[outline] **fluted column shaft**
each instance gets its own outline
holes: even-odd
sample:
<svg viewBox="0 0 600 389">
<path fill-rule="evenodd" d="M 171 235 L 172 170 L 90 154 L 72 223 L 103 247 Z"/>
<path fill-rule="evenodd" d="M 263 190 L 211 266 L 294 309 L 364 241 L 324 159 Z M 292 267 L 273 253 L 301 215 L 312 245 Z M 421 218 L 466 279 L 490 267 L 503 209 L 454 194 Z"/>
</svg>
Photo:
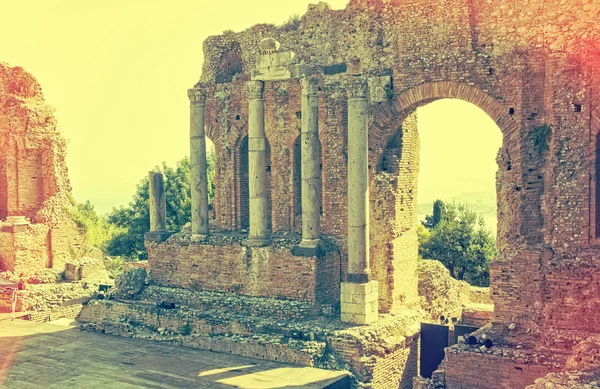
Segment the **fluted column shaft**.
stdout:
<svg viewBox="0 0 600 389">
<path fill-rule="evenodd" d="M 261 81 L 250 81 L 246 83 L 248 95 L 248 102 L 249 106 L 248 115 L 248 152 L 249 174 L 249 197 L 250 212 L 249 241 L 258 244 L 265 244 L 268 240 L 268 222 L 267 214 L 268 208 L 267 199 L 266 176 L 266 141 L 264 121 L 264 104 L 263 95 L 264 83 Z"/>
<path fill-rule="evenodd" d="M 208 212 L 208 184 L 206 154 L 205 123 L 204 115 L 205 105 L 207 94 L 205 89 L 191 89 L 187 91 L 190 102 L 190 163 L 191 185 L 191 228 L 192 234 L 204 235 L 209 233 Z"/>
<path fill-rule="evenodd" d="M 301 146 L 301 188 L 302 210 L 302 239 L 305 244 L 316 244 L 320 238 L 320 208 L 321 186 L 320 161 L 321 161 L 319 142 L 318 119 L 317 78 L 301 78 L 302 92 L 302 103 L 301 107 L 302 113 Z"/>
</svg>

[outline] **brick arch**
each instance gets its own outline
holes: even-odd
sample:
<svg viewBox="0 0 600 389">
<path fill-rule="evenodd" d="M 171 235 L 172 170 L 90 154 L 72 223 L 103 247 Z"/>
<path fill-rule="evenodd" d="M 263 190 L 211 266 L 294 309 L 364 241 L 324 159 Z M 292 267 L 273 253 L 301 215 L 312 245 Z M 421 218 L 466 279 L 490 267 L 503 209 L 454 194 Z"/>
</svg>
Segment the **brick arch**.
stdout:
<svg viewBox="0 0 600 389">
<path fill-rule="evenodd" d="M 380 312 L 392 311 L 396 300 L 417 301 L 415 280 L 410 283 L 397 282 L 398 275 L 389 269 L 402 269 L 407 272 L 415 272 L 417 255 L 415 250 L 417 239 L 415 227 L 416 215 L 416 195 L 418 172 L 415 164 L 405 161 L 419 161 L 419 149 L 415 110 L 419 107 L 440 99 L 449 98 L 465 101 L 473 104 L 488 114 L 500 128 L 503 135 L 503 151 L 514 158 L 520 158 L 517 141 L 519 126 L 503 102 L 475 87 L 452 82 L 438 82 L 424 84 L 400 93 L 388 103 L 381 106 L 373 113 L 369 129 L 369 161 L 371 173 L 380 178 L 371 180 L 370 189 L 372 198 L 371 215 L 371 227 L 375 236 L 371 244 L 372 275 L 380 282 Z M 385 245 L 390 241 L 399 242 L 392 245 Z M 510 162 L 515 166 L 515 161 Z"/>
<path fill-rule="evenodd" d="M 483 110 L 491 117 L 502 131 L 505 143 L 508 144 L 518 129 L 518 123 L 509 113 L 509 108 L 498 99 L 484 92 L 480 89 L 470 85 L 446 81 L 447 82 L 436 82 L 423 84 L 405 91 L 400 94 L 389 103 L 374 113 L 372 126 L 369 131 L 369 146 L 375 148 L 385 146 L 389 140 L 396 135 L 396 130 L 400 128 L 407 116 L 417 108 L 433 101 L 446 98 L 457 99 L 471 103 Z"/>
</svg>

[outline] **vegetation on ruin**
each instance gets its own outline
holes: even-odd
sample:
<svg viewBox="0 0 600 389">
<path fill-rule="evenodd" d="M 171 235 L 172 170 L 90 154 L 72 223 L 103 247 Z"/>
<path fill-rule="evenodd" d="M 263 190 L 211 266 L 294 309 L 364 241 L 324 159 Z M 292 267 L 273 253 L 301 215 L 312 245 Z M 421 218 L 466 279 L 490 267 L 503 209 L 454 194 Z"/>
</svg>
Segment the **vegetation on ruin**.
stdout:
<svg viewBox="0 0 600 389">
<path fill-rule="evenodd" d="M 129 205 L 115 208 L 106 216 L 97 214 L 89 201 L 81 204 L 77 204 L 71 212 L 72 219 L 86 231 L 86 244 L 100 249 L 109 256 L 107 260 L 107 267 L 112 275 L 118 274 L 125 266 L 125 259 L 142 260 L 147 258 L 147 253 L 144 246 L 144 233 L 149 232 L 149 197 L 148 176 L 144 176 L 138 184 L 132 200 Z M 155 171 L 163 172 L 165 179 L 167 230 L 178 232 L 191 220 L 191 204 L 190 167 L 189 158 L 186 157 L 176 163 L 175 167 L 168 166 L 164 163 L 160 166 L 155 167 Z M 215 154 L 210 152 L 207 162 L 209 187 L 209 203 L 214 195 Z"/>
<path fill-rule="evenodd" d="M 550 146 L 550 142 L 552 134 L 552 126 L 550 125 L 544 124 L 537 127 L 533 130 L 532 137 L 532 141 L 536 149 L 540 154 L 545 152 L 549 150 Z"/>
<path fill-rule="evenodd" d="M 109 241 L 115 236 L 122 232 L 122 229 L 109 222 L 107 217 L 97 214 L 92 203 L 89 200 L 84 203 L 78 203 L 68 210 L 72 220 L 84 231 L 86 244 L 89 246 L 98 248 L 105 251 L 107 242 Z"/>
<path fill-rule="evenodd" d="M 489 286 L 489 264 L 497 256 L 495 238 L 490 230 L 485 227 L 484 218 L 465 204 L 445 203 L 438 199 L 434 204 L 432 215 L 428 216 L 422 224 L 424 226 L 417 229 L 419 240 L 419 254 L 421 258 L 427 258 L 439 260 L 446 266 L 454 278 L 466 281 L 475 286 Z"/>
<path fill-rule="evenodd" d="M 142 260 L 147 258 L 147 253 L 144 244 L 144 233 L 148 232 L 150 220 L 148 203 L 149 197 L 148 177 L 146 176 L 139 182 L 132 200 L 127 207 L 114 208 L 108 217 L 110 223 L 123 229 L 120 233 L 107 242 L 107 253 L 112 256 L 122 256 Z M 176 163 L 175 168 L 167 166 L 164 162 L 160 167 L 154 169 L 163 173 L 165 178 L 167 229 L 176 232 L 180 231 L 184 225 L 191 221 L 190 159 L 186 157 Z M 208 160 L 209 203 L 214 195 L 214 153 L 210 153 Z"/>
</svg>

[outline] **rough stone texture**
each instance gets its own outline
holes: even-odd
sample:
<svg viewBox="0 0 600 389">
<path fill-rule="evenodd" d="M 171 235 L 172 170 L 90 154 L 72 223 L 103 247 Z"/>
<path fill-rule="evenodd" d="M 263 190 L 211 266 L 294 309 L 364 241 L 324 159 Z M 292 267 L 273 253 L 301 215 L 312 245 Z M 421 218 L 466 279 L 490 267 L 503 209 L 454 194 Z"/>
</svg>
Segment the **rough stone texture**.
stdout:
<svg viewBox="0 0 600 389">
<path fill-rule="evenodd" d="M 407 311 L 397 315 L 385 315 L 372 325 L 355 327 L 342 322 L 335 316 L 310 316 L 310 304 L 289 300 L 242 296 L 232 293 L 200 292 L 176 288 L 149 286 L 138 296 L 140 302 L 107 300 L 89 302 L 79 319 L 91 323 L 84 325 L 86 329 L 125 336 L 170 342 L 188 347 L 297 364 L 351 372 L 355 388 L 364 383 L 373 383 L 374 388 L 410 388 L 412 377 L 417 375 L 419 339 L 419 318 L 415 311 Z M 163 308 L 155 302 L 175 302 L 175 307 L 170 309 Z"/>
<path fill-rule="evenodd" d="M 26 312 L 29 320 L 44 321 L 64 317 L 75 318 L 86 301 L 95 293 L 99 283 L 108 281 L 108 276 L 101 256 L 90 255 L 91 251 L 86 247 L 84 231 L 73 221 L 73 200 L 65 162 L 66 142 L 57 130 L 57 123 L 52 110 L 45 102 L 40 85 L 32 76 L 19 67 L 12 67 L 0 62 L 0 272 L 0 276 L 25 285 L 25 289 L 18 292 L 17 311 Z M 10 310 L 10 295 L 0 292 L 0 310 Z M 73 282 L 63 283 L 63 270 L 65 279 Z"/>
<path fill-rule="evenodd" d="M 524 389 L 600 389 L 600 371 L 596 370 L 597 371 L 582 371 L 562 373 L 551 373 L 544 377 L 536 380 L 534 384 L 528 386 Z"/>
<path fill-rule="evenodd" d="M 115 279 L 115 288 L 110 290 L 110 295 L 115 298 L 128 299 L 134 298 L 137 294 L 141 292 L 145 284 L 147 275 L 146 268 L 132 268 L 124 271 Z"/>
<path fill-rule="evenodd" d="M 474 287 L 465 282 L 453 279 L 448 271 L 441 262 L 434 260 L 421 260 L 419 264 L 419 284 L 420 306 L 424 313 L 422 321 L 438 324 L 447 324 L 451 326 L 456 323 L 470 326 L 481 327 L 491 322 L 493 318 L 493 305 L 490 297 L 489 288 Z"/>
</svg>

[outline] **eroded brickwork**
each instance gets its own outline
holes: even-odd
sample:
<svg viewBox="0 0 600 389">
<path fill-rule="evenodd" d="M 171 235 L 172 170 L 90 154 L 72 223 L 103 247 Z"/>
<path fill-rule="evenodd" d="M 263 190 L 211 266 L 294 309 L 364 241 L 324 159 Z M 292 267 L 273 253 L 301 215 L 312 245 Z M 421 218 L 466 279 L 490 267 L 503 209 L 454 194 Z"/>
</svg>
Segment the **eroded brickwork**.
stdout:
<svg viewBox="0 0 600 389">
<path fill-rule="evenodd" d="M 333 307 L 339 300 L 340 264 L 340 254 L 335 246 L 328 246 L 323 256 L 307 257 L 292 256 L 290 248 L 299 241 L 294 240 L 276 239 L 273 245 L 266 247 L 252 248 L 241 246 L 242 236 L 230 235 L 227 239 L 223 236 L 208 238 L 203 242 L 191 242 L 189 236 L 174 236 L 164 243 L 145 242 L 149 255 L 150 279 L 153 284 L 197 290 L 206 290 L 233 293 L 250 296 L 258 296 L 307 301 L 313 304 L 317 311 L 322 307 Z"/>
<path fill-rule="evenodd" d="M 207 136 L 215 143 L 216 156 L 215 225 L 219 232 L 245 229 L 248 221 L 246 139 L 248 132 L 248 95 L 244 85 L 255 74 L 261 39 L 269 37 L 281 42 L 281 51 L 294 51 L 298 64 L 313 66 L 307 75 L 317 78 L 322 174 L 322 232 L 338 242 L 341 276 L 322 283 L 332 286 L 347 279 L 347 249 L 348 79 L 358 76 L 368 78 L 370 233 L 370 276 L 379 283 L 379 313 L 398 313 L 417 304 L 417 238 L 415 232 L 419 151 L 416 109 L 435 100 L 453 97 L 476 105 L 495 121 L 504 140 L 497 157 L 498 255 L 490 273 L 495 328 L 517 328 L 503 344 L 503 332 L 492 332 L 502 346 L 500 355 L 458 347 L 446 360 L 447 387 L 522 387 L 551 371 L 561 370 L 563 361 L 555 360 L 549 366 L 533 358 L 523 362 L 508 356 L 518 344 L 518 336 L 526 340 L 527 355 L 537 355 L 539 346 L 568 353 L 581 333 L 597 333 L 600 316 L 596 257 L 600 256 L 599 136 L 600 130 L 600 30 L 597 23 L 600 6 L 595 1 L 437 0 L 351 0 L 345 10 L 333 11 L 325 4 L 311 5 L 306 15 L 284 26 L 258 25 L 239 33 L 229 31 L 204 41 L 204 65 L 198 87 L 207 89 L 206 116 Z M 268 142 L 267 179 L 269 228 L 276 234 L 298 231 L 297 139 L 300 132 L 301 100 L 300 75 L 264 82 L 265 128 Z M 227 269 L 199 256 L 206 253 L 189 245 L 168 241 L 151 248 L 151 277 L 189 287 L 188 274 L 197 274 L 190 266 L 199 261 L 223 280 L 201 279 L 197 288 L 230 288 L 239 283 L 239 269 L 245 262 L 241 246 L 215 255 L 228 263 Z M 243 280 L 240 293 L 303 299 L 314 288 L 311 282 L 299 296 L 286 271 L 303 272 L 285 250 L 268 247 L 270 262 L 282 266 L 282 276 L 258 293 L 247 288 L 252 279 Z M 374 358 L 371 371 L 362 363 L 351 368 L 363 382 L 373 382 L 379 387 L 394 387 L 403 373 Z M 379 368 L 396 372 L 377 379 Z M 400 362 L 410 346 L 397 349 Z M 473 316 L 476 321 L 492 317 Z M 261 273 L 271 281 L 271 272 Z M 354 355 L 371 351 L 350 351 Z"/>
<path fill-rule="evenodd" d="M 414 265 L 416 239 L 410 228 L 416 200 L 416 178 L 418 171 L 418 136 L 412 130 L 415 108 L 439 98 L 458 98 L 475 104 L 496 121 L 505 141 L 498 157 L 499 257 L 492 274 L 497 320 L 506 321 L 540 307 L 549 290 L 544 284 L 545 265 L 550 258 L 543 246 L 550 246 L 554 252 L 588 248 L 596 232 L 594 187 L 596 148 L 591 140 L 597 133 L 598 120 L 592 113 L 598 103 L 597 77 L 599 32 L 593 20 L 599 7 L 591 2 L 532 2 L 525 8 L 500 1 L 404 1 L 351 1 L 346 10 L 333 11 L 323 4 L 312 6 L 298 22 L 279 27 L 262 24 L 240 33 L 227 32 L 204 42 L 205 61 L 200 84 L 209 88 L 207 111 L 208 135 L 216 143 L 218 177 L 228 177 L 232 185 L 217 185 L 216 200 L 222 211 L 216 217 L 220 229 L 236 229 L 242 211 L 231 192 L 237 179 L 232 168 L 238 148 L 233 147 L 246 135 L 247 100 L 243 86 L 255 66 L 260 39 L 271 36 L 297 55 L 298 61 L 319 66 L 319 113 L 323 159 L 323 231 L 343 239 L 346 232 L 346 111 L 344 78 L 358 74 L 369 77 L 391 76 L 392 89 L 383 101 L 371 100 L 369 137 L 371 184 L 371 262 L 375 278 L 380 282 L 380 312 L 389 312 L 414 300 L 416 285 Z M 294 229 L 294 140 L 298 137 L 299 84 L 297 79 L 265 82 L 266 128 L 271 150 L 271 169 L 278 169 L 271 182 L 273 231 L 288 231 Z M 331 74 L 334 64 L 344 64 L 341 74 Z M 231 55 L 237 58 L 235 70 L 228 65 Z M 287 201 L 276 200 L 282 192 Z"/>
<path fill-rule="evenodd" d="M 72 203 L 65 159 L 65 141 L 59 133 L 52 109 L 46 105 L 40 86 L 32 76 L 19 67 L 12 67 L 0 63 L 0 223 L 4 222 L 0 227 L 0 271 L 10 271 L 17 274 L 28 274 L 44 268 L 64 268 L 64 264 L 78 255 L 83 255 L 84 237 L 69 215 Z M 9 217 L 21 217 L 28 220 L 8 220 Z"/>
</svg>

